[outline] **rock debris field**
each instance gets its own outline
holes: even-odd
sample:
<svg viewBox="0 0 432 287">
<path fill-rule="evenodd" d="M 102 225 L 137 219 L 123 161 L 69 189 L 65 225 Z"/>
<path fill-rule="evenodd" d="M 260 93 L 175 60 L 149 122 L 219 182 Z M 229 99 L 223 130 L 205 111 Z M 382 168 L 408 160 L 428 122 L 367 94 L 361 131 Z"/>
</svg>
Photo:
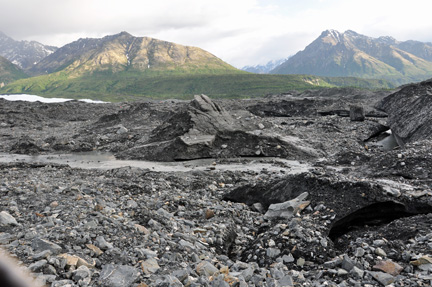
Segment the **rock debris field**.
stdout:
<svg viewBox="0 0 432 287">
<path fill-rule="evenodd" d="M 0 262 L 0 276 L 7 286 L 216 286 L 431 286 L 432 279 L 432 82 L 421 82 L 392 91 L 374 92 L 351 89 L 332 89 L 290 93 L 246 100 L 213 100 L 201 94 L 191 101 L 175 100 L 96 104 L 73 101 L 61 103 L 13 102 L 0 99 L 0 195 L 0 244 L 3 250 Z M 36 280 L 28 284 L 17 272 L 23 272 Z"/>
</svg>

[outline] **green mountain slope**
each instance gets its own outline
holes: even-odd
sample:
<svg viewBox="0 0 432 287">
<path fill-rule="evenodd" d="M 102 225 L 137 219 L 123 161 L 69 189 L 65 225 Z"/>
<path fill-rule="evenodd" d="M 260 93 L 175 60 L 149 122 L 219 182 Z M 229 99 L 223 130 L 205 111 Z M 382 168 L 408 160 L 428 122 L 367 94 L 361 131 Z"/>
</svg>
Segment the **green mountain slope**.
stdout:
<svg viewBox="0 0 432 287">
<path fill-rule="evenodd" d="M 151 75 L 144 73 L 139 75 L 135 72 L 122 72 L 114 73 L 105 71 L 103 72 L 96 72 L 86 77 L 70 78 L 59 73 L 36 77 L 18 81 L 3 88 L 0 92 L 7 93 L 25 93 L 56 97 L 60 96 L 71 98 L 89 98 L 110 101 L 138 100 L 143 97 L 150 98 L 191 98 L 196 94 L 205 94 L 215 97 L 251 97 L 282 93 L 292 90 L 300 90 L 346 86 L 372 89 L 393 88 L 392 84 L 386 81 L 355 78 L 342 78 L 322 77 L 303 75 L 279 75 L 257 74 L 169 74 Z"/>
<path fill-rule="evenodd" d="M 5 58 L 4 58 L 0 56 L 0 86 L 2 86 L 14 81 L 20 79 L 28 77 L 19 67 L 13 64 Z"/>
<path fill-rule="evenodd" d="M 333 30 L 326 30 L 319 37 L 302 51 L 298 53 L 279 66 L 274 69 L 271 73 L 276 74 L 309 74 L 321 76 L 346 77 L 346 76 L 389 80 L 398 85 L 423 80 L 432 77 L 432 61 L 431 63 L 432 48 L 429 44 L 412 41 L 403 42 L 399 42 L 390 37 L 371 38 L 357 33 L 353 31 L 347 31 L 343 34 Z"/>
</svg>

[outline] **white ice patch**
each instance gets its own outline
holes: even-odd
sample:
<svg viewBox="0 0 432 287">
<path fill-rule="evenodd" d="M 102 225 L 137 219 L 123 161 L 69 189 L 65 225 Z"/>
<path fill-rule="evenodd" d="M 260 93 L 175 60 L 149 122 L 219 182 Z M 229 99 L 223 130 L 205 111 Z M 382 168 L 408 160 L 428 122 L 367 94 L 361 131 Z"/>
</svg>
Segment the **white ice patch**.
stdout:
<svg viewBox="0 0 432 287">
<path fill-rule="evenodd" d="M 46 98 L 34 95 L 22 94 L 18 94 L 14 95 L 0 95 L 0 98 L 11 101 L 22 101 L 35 102 L 37 101 L 45 103 L 57 103 L 62 102 L 71 101 L 74 99 L 58 98 Z M 106 102 L 88 99 L 82 99 L 78 101 L 81 101 L 89 103 L 106 103 Z"/>
</svg>

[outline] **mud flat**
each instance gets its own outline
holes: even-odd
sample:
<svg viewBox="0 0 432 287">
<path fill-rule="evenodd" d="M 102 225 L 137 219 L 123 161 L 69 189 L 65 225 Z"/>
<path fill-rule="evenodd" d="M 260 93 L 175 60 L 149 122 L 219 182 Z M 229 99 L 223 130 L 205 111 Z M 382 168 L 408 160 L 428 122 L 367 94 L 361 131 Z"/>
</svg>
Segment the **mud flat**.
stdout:
<svg viewBox="0 0 432 287">
<path fill-rule="evenodd" d="M 21 265 L 47 286 L 412 286 L 430 286 L 432 278 L 432 140 L 428 130 L 432 115 L 421 105 L 412 104 L 404 109 L 422 107 L 421 120 L 400 127 L 401 116 L 412 115 L 415 111 L 401 111 L 401 98 L 427 102 L 429 82 L 395 92 L 369 92 L 351 89 L 334 89 L 277 95 L 251 100 L 211 100 L 202 94 L 191 101 L 174 101 L 104 104 L 76 102 L 48 103 L 0 100 L 0 174 L 0 245 Z M 383 147 L 382 143 L 390 131 L 399 141 Z M 359 121 L 350 119 L 350 110 L 365 112 Z"/>
</svg>

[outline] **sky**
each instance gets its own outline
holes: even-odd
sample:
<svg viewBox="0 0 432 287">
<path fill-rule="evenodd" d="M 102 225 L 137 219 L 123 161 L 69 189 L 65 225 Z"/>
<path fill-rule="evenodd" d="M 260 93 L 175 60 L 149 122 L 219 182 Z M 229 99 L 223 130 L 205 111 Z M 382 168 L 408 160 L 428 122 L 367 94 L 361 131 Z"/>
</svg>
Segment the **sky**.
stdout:
<svg viewBox="0 0 432 287">
<path fill-rule="evenodd" d="M 342 32 L 349 30 L 372 37 L 391 36 L 401 41 L 414 40 L 432 43 L 432 21 L 429 14 L 432 9 L 432 0 L 412 0 L 408 1 L 392 0 L 219 0 L 116 0 L 0 0 L 0 31 L 17 40 L 33 40 L 46 44 L 60 47 L 81 38 L 97 38 L 126 31 L 135 36 L 147 36 L 184 45 L 199 47 L 210 52 L 225 61 L 238 68 L 248 65 L 264 64 L 271 60 L 286 58 L 302 50 L 325 30 L 332 29 Z"/>
</svg>

